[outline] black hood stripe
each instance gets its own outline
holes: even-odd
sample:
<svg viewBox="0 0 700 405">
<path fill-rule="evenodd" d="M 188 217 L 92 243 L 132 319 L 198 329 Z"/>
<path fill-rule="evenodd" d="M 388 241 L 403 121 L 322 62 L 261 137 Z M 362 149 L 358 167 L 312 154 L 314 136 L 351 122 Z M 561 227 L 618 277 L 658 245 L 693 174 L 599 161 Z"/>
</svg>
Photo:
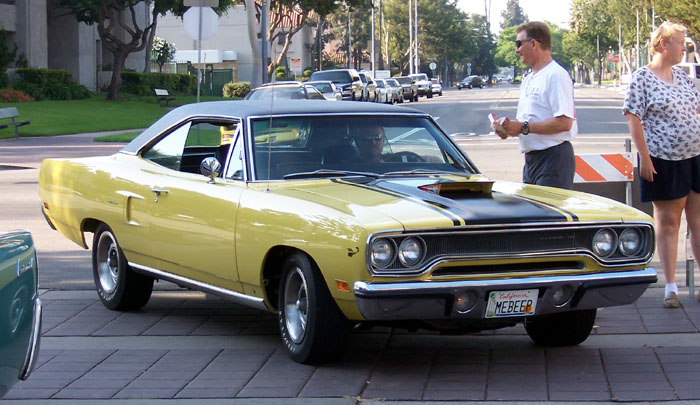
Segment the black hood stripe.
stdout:
<svg viewBox="0 0 700 405">
<path fill-rule="evenodd" d="M 331 180 L 332 182 L 356 187 L 401 199 L 413 202 L 439 213 L 447 217 L 452 221 L 454 226 L 461 226 L 465 224 L 461 219 L 450 211 L 448 211 L 449 207 L 436 202 L 425 200 L 387 189 L 378 187 L 374 182 L 370 185 L 347 181 L 336 178 Z"/>
<path fill-rule="evenodd" d="M 463 221 L 465 225 L 484 224 L 497 224 L 535 222 L 567 222 L 576 218 L 572 213 L 568 215 L 562 210 L 552 205 L 521 196 L 497 192 L 481 196 L 477 195 L 451 198 L 421 190 L 413 186 L 382 180 L 371 181 L 367 186 L 372 186 L 414 199 L 422 201 L 427 204 L 440 207 Z"/>
<path fill-rule="evenodd" d="M 547 207 L 561 212 L 571 217 L 571 221 L 580 221 L 577 215 L 570 211 L 554 205 L 527 197 L 520 195 L 514 196 L 514 197 L 523 199 L 528 201 L 534 204 L 538 204 Z"/>
</svg>

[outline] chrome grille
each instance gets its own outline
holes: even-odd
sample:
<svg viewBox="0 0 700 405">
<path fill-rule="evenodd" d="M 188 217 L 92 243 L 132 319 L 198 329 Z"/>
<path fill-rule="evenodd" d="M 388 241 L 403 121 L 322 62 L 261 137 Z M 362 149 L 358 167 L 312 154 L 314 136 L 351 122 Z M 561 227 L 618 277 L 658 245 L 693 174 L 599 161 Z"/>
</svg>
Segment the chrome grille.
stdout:
<svg viewBox="0 0 700 405">
<path fill-rule="evenodd" d="M 425 242 L 426 253 L 422 261 L 415 268 L 406 268 L 397 260 L 384 269 L 370 269 L 374 274 L 414 274 L 424 272 L 439 261 L 454 261 L 480 259 L 490 259 L 522 257 L 549 257 L 558 256 L 561 260 L 563 256 L 589 256 L 604 265 L 616 266 L 648 263 L 653 252 L 653 227 L 648 223 L 628 224 L 614 224 L 582 224 L 558 226 L 545 225 L 504 228 L 481 228 L 469 231 L 447 232 L 423 232 L 383 235 L 373 235 L 373 239 L 384 237 L 392 239 L 397 247 L 401 241 L 409 236 L 421 238 Z M 638 229 L 642 235 L 643 245 L 638 254 L 634 256 L 625 256 L 617 249 L 615 253 L 608 257 L 598 257 L 591 250 L 592 239 L 596 232 L 603 228 L 613 229 L 618 235 L 625 229 L 631 227 Z"/>
</svg>

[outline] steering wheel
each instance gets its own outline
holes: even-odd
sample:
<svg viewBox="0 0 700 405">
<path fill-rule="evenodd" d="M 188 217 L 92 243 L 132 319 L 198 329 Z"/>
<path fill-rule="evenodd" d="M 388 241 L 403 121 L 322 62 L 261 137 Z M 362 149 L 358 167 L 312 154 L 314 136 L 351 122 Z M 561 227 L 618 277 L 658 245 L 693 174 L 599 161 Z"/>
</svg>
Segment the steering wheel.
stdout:
<svg viewBox="0 0 700 405">
<path fill-rule="evenodd" d="M 409 151 L 401 151 L 389 155 L 385 159 L 390 162 L 426 162 L 426 160 L 422 157 L 416 153 Z"/>
</svg>

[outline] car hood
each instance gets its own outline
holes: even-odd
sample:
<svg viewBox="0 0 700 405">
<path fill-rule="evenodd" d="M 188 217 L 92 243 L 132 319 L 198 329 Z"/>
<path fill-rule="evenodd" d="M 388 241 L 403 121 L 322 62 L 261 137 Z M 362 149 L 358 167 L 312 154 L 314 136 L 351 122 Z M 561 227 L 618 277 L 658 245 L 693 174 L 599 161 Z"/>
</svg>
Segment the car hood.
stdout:
<svg viewBox="0 0 700 405">
<path fill-rule="evenodd" d="M 333 179 L 305 184 L 300 183 L 285 192 L 296 197 L 316 202 L 355 217 L 363 224 L 381 218 L 383 223 L 388 217 L 396 220 L 406 229 L 410 229 L 497 224 L 513 224 L 554 222 L 621 221 L 622 217 L 643 221 L 651 221 L 650 217 L 638 210 L 606 198 L 584 193 L 561 189 L 506 182 L 494 182 L 480 175 L 474 175 L 468 178 L 459 176 L 434 176 L 372 179 L 358 178 Z"/>
</svg>

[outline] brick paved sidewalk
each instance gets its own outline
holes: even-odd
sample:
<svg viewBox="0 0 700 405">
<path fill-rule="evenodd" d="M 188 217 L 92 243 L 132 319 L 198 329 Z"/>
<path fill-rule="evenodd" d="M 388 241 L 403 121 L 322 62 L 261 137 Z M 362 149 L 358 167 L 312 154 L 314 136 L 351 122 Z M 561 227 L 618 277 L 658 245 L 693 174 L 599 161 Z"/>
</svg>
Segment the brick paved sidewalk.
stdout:
<svg viewBox="0 0 700 405">
<path fill-rule="evenodd" d="M 338 363 L 316 367 L 291 362 L 280 342 L 275 316 L 193 291 L 157 291 L 143 311 L 125 313 L 106 310 L 92 291 L 46 291 L 41 296 L 45 307 L 42 346 L 38 365 L 29 380 L 16 385 L 6 396 L 6 400 L 34 399 L 43 404 L 47 399 L 92 400 L 163 399 L 200 399 L 209 398 L 253 400 L 257 403 L 323 403 L 352 404 L 357 402 L 397 400 L 414 401 L 631 401 L 700 400 L 700 304 L 684 294 L 681 298 L 683 307 L 675 310 L 660 308 L 662 288 L 651 288 L 633 305 L 600 310 L 593 335 L 579 347 L 547 349 L 532 345 L 522 326 L 465 336 L 443 336 L 427 332 L 412 333 L 380 327 L 352 334 L 346 354 Z M 256 402 L 266 397 L 274 401 Z"/>
</svg>

